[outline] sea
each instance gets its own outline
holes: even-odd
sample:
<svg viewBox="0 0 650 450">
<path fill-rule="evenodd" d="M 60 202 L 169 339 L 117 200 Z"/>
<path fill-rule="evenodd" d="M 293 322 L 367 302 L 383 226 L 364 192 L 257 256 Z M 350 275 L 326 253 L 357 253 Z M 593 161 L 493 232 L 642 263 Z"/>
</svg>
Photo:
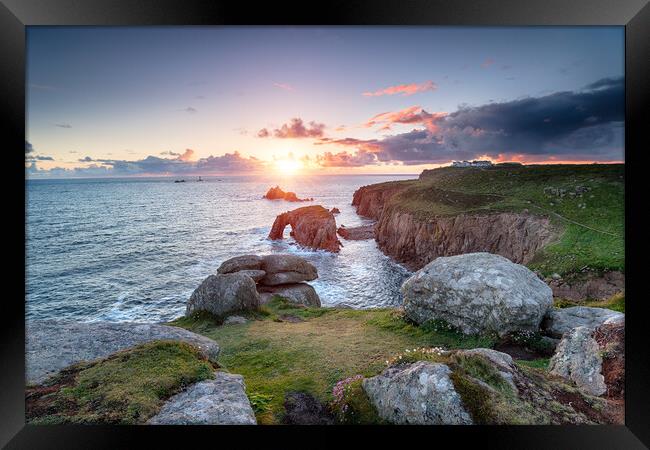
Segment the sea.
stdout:
<svg viewBox="0 0 650 450">
<path fill-rule="evenodd" d="M 184 314 L 186 303 L 194 289 L 208 276 L 215 273 L 220 264 L 231 257 L 247 254 L 291 253 L 307 259 L 317 267 L 319 278 L 311 282 L 325 307 L 344 303 L 354 308 L 373 308 L 399 305 L 401 301 L 399 287 L 411 273 L 382 253 L 374 240 L 347 241 L 340 237 L 343 246 L 339 254 L 300 248 L 289 235 L 290 225 L 285 231 L 285 239 L 271 242 L 267 237 L 275 217 L 280 213 L 302 206 L 319 204 L 329 209 L 336 207 L 342 212 L 335 216 L 338 225 L 355 226 L 372 222 L 357 215 L 351 203 L 354 191 L 361 186 L 393 180 L 413 179 L 418 175 L 368 175 L 272 176 L 204 177 L 200 183 L 196 177 L 186 177 L 184 183 L 175 183 L 175 178 L 73 179 L 48 180 L 30 178 L 26 183 L 26 320 L 55 319 L 88 322 L 103 321 L 148 323 L 170 321 Z M 286 191 L 294 191 L 300 198 L 313 197 L 313 201 L 298 203 L 262 199 L 265 192 L 273 185 L 279 185 Z"/>
</svg>

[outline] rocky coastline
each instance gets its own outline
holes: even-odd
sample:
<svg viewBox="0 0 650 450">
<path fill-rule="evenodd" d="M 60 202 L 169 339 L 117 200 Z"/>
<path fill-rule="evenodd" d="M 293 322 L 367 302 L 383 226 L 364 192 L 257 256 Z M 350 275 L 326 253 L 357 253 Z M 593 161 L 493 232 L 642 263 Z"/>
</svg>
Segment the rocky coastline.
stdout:
<svg viewBox="0 0 650 450">
<path fill-rule="evenodd" d="M 551 276 L 547 279 L 525 266 L 558 237 L 558 229 L 547 217 L 523 212 L 466 213 L 425 219 L 394 206 L 394 196 L 405 193 L 411 181 L 363 187 L 355 192 L 352 203 L 360 215 L 377 220 L 373 225 L 337 228 L 333 212 L 318 205 L 299 208 L 277 216 L 268 239 L 280 239 L 287 224 L 298 245 L 338 253 L 341 247 L 337 234 L 349 240 L 374 238 L 384 252 L 415 271 L 401 286 L 402 307 L 371 310 L 324 307 L 310 282 L 319 278 L 317 268 L 301 257 L 292 254 L 242 255 L 223 261 L 188 297 L 185 316 L 167 324 L 41 322 L 29 324 L 27 335 L 27 418 L 30 423 L 231 424 L 283 423 L 294 424 L 382 423 L 401 424 L 623 424 L 625 314 L 611 309 L 587 306 L 557 307 L 553 296 L 562 289 L 580 298 L 577 278 Z M 606 287 L 590 280 L 589 296 L 619 294 L 625 279 L 609 271 Z"/>
</svg>

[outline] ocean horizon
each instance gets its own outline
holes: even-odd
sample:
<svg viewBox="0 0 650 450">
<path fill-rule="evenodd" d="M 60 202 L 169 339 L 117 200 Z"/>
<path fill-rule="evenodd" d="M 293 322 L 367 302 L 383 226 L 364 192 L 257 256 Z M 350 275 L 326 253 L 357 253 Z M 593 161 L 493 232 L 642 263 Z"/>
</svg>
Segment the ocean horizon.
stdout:
<svg viewBox="0 0 650 450">
<path fill-rule="evenodd" d="M 226 259 L 243 254 L 291 253 L 304 257 L 317 267 L 320 277 L 312 282 L 324 306 L 344 304 L 357 308 L 396 306 L 402 302 L 398 287 L 411 272 L 381 253 L 374 240 L 348 241 L 341 239 L 343 246 L 339 254 L 306 249 L 297 245 L 286 229 L 283 241 L 272 241 L 266 238 L 277 214 L 299 207 L 318 204 L 330 209 L 336 206 L 342 212 L 336 215 L 337 225 L 355 226 L 372 222 L 357 215 L 351 204 L 354 191 L 364 185 L 386 181 L 417 178 L 413 175 L 346 175 L 297 176 L 280 179 L 276 176 L 209 176 L 197 183 L 198 176 L 104 178 L 28 179 L 26 210 L 26 320 L 45 319 L 71 320 L 85 322 L 105 321 L 164 322 L 184 315 L 187 300 L 195 288 Z M 294 192 L 300 197 L 312 197 L 314 201 L 298 203 L 262 199 L 268 188 L 276 185 Z M 187 183 L 173 183 L 184 178 Z"/>
</svg>

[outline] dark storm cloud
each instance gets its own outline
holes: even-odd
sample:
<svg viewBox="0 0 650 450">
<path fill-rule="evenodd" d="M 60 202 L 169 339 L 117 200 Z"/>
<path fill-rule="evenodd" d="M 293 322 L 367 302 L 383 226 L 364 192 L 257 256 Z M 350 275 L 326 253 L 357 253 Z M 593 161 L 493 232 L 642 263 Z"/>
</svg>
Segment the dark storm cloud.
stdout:
<svg viewBox="0 0 650 450">
<path fill-rule="evenodd" d="M 30 153 L 35 150 L 34 149 L 32 145 L 32 144 L 27 141 L 25 141 L 25 154 Z"/>
<path fill-rule="evenodd" d="M 538 97 L 529 97 L 512 101 L 486 104 L 479 106 L 464 106 L 436 122 L 437 130 L 415 130 L 405 133 L 388 136 L 380 140 L 362 140 L 344 139 L 328 142 L 364 151 L 371 145 L 378 161 L 399 161 L 405 164 L 442 163 L 455 159 L 468 159 L 484 155 L 497 158 L 503 155 L 553 156 L 558 159 L 578 157 L 617 160 L 623 159 L 624 86 L 622 78 L 598 80 L 579 91 L 565 91 Z"/>
</svg>

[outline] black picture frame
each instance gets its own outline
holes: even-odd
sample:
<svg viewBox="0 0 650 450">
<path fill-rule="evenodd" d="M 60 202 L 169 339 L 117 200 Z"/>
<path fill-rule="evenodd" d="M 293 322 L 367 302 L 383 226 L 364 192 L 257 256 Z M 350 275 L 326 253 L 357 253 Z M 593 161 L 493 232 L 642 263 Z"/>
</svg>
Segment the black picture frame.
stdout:
<svg viewBox="0 0 650 450">
<path fill-rule="evenodd" d="M 643 242 L 642 226 L 643 154 L 649 148 L 647 134 L 644 129 L 649 117 L 650 6 L 646 0 L 473 0 L 331 1 L 326 4 L 302 2 L 252 3 L 231 1 L 159 0 L 0 0 L 0 76 L 3 100 L 0 106 L 5 124 L 4 155 L 11 167 L 3 173 L 2 182 L 10 210 L 6 211 L 4 243 L 11 251 L 5 258 L 6 281 L 11 288 L 4 298 L 0 345 L 4 366 L 0 372 L 0 444 L 10 448 L 129 448 L 136 445 L 134 439 L 143 439 L 149 445 L 190 446 L 200 437 L 212 445 L 224 444 L 227 436 L 248 446 L 277 444 L 284 446 L 342 445 L 348 441 L 340 435 L 358 435 L 367 448 L 378 443 L 399 446 L 415 445 L 416 439 L 442 446 L 447 439 L 455 445 L 470 444 L 500 448 L 647 448 L 650 444 L 650 354 L 648 350 L 641 276 L 643 249 L 636 243 Z M 25 198 L 18 187 L 25 182 L 24 162 L 19 151 L 25 131 L 25 26 L 50 25 L 103 26 L 144 25 L 368 25 L 571 26 L 617 25 L 625 27 L 626 65 L 625 181 L 626 185 L 626 297 L 630 298 L 626 312 L 626 426 L 410 427 L 335 427 L 331 428 L 275 427 L 181 427 L 26 426 L 24 417 L 25 271 L 25 245 L 17 236 L 25 236 Z M 261 439 L 264 444 L 252 444 L 251 438 Z"/>
</svg>

